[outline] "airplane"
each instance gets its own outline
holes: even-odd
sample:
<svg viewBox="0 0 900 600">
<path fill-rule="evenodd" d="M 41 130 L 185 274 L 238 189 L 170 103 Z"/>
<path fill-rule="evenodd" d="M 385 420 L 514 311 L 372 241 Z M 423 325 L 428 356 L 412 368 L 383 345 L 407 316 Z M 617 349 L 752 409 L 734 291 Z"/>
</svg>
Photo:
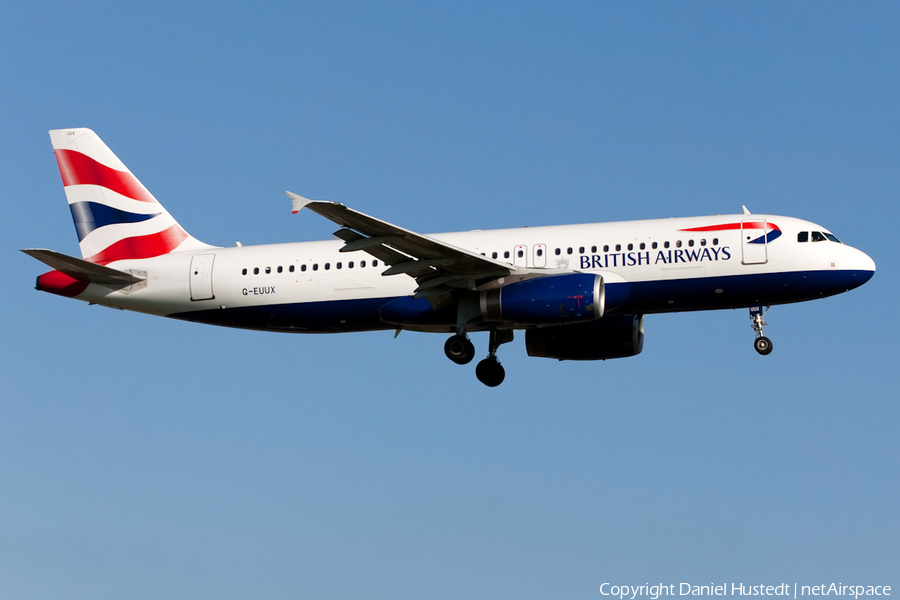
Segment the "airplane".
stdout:
<svg viewBox="0 0 900 600">
<path fill-rule="evenodd" d="M 506 373 L 497 356 L 498 347 L 513 340 L 514 330 L 524 330 L 527 355 L 562 360 L 602 360 L 635 356 L 643 350 L 645 314 L 749 308 L 756 352 L 764 356 L 772 352 L 772 341 L 763 334 L 769 306 L 818 299 L 852 290 L 872 278 L 876 267 L 870 256 L 841 242 L 825 227 L 798 218 L 750 213 L 744 206 L 741 214 L 459 232 L 423 235 L 362 213 L 337 202 L 312 200 L 287 191 L 294 215 L 305 208 L 337 224 L 336 240 L 227 247 L 208 245 L 189 235 L 92 130 L 76 128 L 49 131 L 80 245 L 81 259 L 45 249 L 21 250 L 54 269 L 37 277 L 37 290 L 100 305 L 199 323 L 255 330 L 297 333 L 329 333 L 383 330 L 449 333 L 443 349 L 450 360 L 463 366 L 477 354 L 469 332 L 489 331 L 488 355 L 475 367 L 478 380 L 492 388 L 503 382 Z"/>
</svg>

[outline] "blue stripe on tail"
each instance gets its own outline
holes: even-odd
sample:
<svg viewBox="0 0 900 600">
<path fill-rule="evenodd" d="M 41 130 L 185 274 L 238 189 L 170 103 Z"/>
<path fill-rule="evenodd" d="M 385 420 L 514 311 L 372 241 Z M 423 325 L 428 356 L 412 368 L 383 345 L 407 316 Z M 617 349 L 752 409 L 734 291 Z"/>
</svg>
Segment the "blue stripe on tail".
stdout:
<svg viewBox="0 0 900 600">
<path fill-rule="evenodd" d="M 112 224 L 144 222 L 163 213 L 144 214 L 132 213 L 94 202 L 74 202 L 70 208 L 80 242 L 95 229 Z"/>
</svg>

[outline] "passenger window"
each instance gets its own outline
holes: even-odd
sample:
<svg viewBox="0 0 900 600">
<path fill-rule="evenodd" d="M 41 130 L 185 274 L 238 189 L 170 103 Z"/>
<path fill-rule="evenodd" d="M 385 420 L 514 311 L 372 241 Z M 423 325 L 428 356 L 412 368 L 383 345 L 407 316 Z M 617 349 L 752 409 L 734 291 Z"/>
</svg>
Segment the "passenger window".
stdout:
<svg viewBox="0 0 900 600">
<path fill-rule="evenodd" d="M 315 263 L 313 265 L 313 271 L 317 271 L 318 269 L 318 265 L 319 264 Z"/>
<path fill-rule="evenodd" d="M 608 245 L 604 245 L 603 248 L 604 253 L 607 253 L 609 251 L 609 247 Z"/>
<path fill-rule="evenodd" d="M 628 251 L 632 251 L 633 249 L 633 244 L 631 243 L 630 242 L 627 246 Z"/>
<path fill-rule="evenodd" d="M 495 259 L 499 258 L 498 257 L 498 253 L 497 252 L 493 252 L 492 254 L 492 258 Z"/>
<path fill-rule="evenodd" d="M 325 263 L 324 268 L 326 270 L 330 270 L 330 263 Z"/>
<path fill-rule="evenodd" d="M 283 267 L 282 266 L 278 266 L 277 268 L 277 272 L 280 273 L 284 272 L 283 271 Z"/>
<path fill-rule="evenodd" d="M 510 255 L 509 251 L 505 251 L 504 254 L 504 258 L 506 258 L 508 259 Z M 556 253 L 559 254 L 559 249 L 557 249 Z"/>
<path fill-rule="evenodd" d="M 615 247 L 616 252 L 622 251 L 621 250 L 621 245 L 619 244 L 618 243 Z"/>
<path fill-rule="evenodd" d="M 803 231 L 805 232 L 800 232 L 797 237 L 797 241 L 801 243 L 805 243 L 809 241 L 809 232 Z"/>
<path fill-rule="evenodd" d="M 253 271 L 254 275 L 258 275 L 259 273 L 259 269 L 257 266 Z"/>
<path fill-rule="evenodd" d="M 268 267 L 268 265 L 265 269 L 265 273 L 268 274 L 272 273 L 271 272 L 271 267 Z"/>
<path fill-rule="evenodd" d="M 653 242 L 651 246 L 652 249 L 656 249 L 658 248 L 658 244 L 657 242 Z"/>
<path fill-rule="evenodd" d="M 702 246 L 706 246 L 706 240 L 705 238 L 700 240 L 700 245 Z"/>
<path fill-rule="evenodd" d="M 243 270 L 242 268 L 242 275 L 247 275 L 248 271 L 245 267 Z"/>
<path fill-rule="evenodd" d="M 348 263 L 348 268 L 352 269 L 354 267 L 354 263 L 355 262 L 351 261 L 349 262 Z"/>
<path fill-rule="evenodd" d="M 812 233 L 812 242 L 817 242 L 826 241 L 826 237 L 820 232 L 816 231 L 813 232 Z"/>
<path fill-rule="evenodd" d="M 335 264 L 337 269 L 341 269 L 342 268 L 342 264 L 343 263 L 339 262 Z"/>
<path fill-rule="evenodd" d="M 579 253 L 582 254 L 584 254 L 585 250 L 584 246 L 579 248 Z"/>
<path fill-rule="evenodd" d="M 688 241 L 688 245 L 689 247 L 693 247 L 694 245 L 694 240 L 692 239 Z"/>
<path fill-rule="evenodd" d="M 591 253 L 593 254 L 597 252 L 597 246 L 592 246 L 591 249 Z"/>
<path fill-rule="evenodd" d="M 571 255 L 573 252 L 573 248 L 569 247 L 568 249 L 567 247 L 567 254 Z"/>
<path fill-rule="evenodd" d="M 520 259 L 521 258 L 524 256 L 524 251 L 522 250 L 518 250 L 517 255 Z"/>
<path fill-rule="evenodd" d="M 713 238 L 712 243 L 712 245 L 718 245 L 719 241 L 718 238 Z"/>
<path fill-rule="evenodd" d="M 366 262 L 367 261 L 363 260 L 361 261 L 360 262 L 360 267 L 363 268 L 366 266 Z"/>
<path fill-rule="evenodd" d="M 679 248 L 683 245 L 682 244 L 681 240 L 677 240 L 676 243 L 676 248 Z"/>
<path fill-rule="evenodd" d="M 641 243 L 639 247 L 640 250 L 644 250 L 646 247 L 645 243 Z"/>
<path fill-rule="evenodd" d="M 670 247 L 670 243 L 669 241 L 665 241 L 664 244 L 664 248 L 668 248 Z"/>
<path fill-rule="evenodd" d="M 372 262 L 372 266 L 375 267 L 379 266 L 378 265 L 378 261 L 377 260 L 373 260 Z"/>
<path fill-rule="evenodd" d="M 538 247 L 536 254 L 539 257 L 543 256 L 543 249 L 539 248 Z"/>
<path fill-rule="evenodd" d="M 301 266 L 301 271 L 304 272 L 307 270 L 307 266 L 308 265 L 304 264 L 302 265 Z"/>
<path fill-rule="evenodd" d="M 290 265 L 289 268 L 289 272 L 293 273 L 295 271 L 295 267 L 294 265 Z"/>
</svg>

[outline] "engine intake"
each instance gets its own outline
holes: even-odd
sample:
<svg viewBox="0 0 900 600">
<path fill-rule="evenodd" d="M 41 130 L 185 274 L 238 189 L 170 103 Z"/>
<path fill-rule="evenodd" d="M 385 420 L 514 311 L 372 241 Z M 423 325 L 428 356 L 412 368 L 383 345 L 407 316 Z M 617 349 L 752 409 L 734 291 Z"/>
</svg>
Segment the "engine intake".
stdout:
<svg viewBox="0 0 900 600">
<path fill-rule="evenodd" d="M 601 360 L 633 356 L 639 354 L 642 350 L 644 336 L 643 315 L 628 315 L 630 316 L 610 317 L 587 323 L 531 329 L 526 331 L 526 347 L 528 356 L 554 358 L 560 360 Z"/>
<path fill-rule="evenodd" d="M 482 318 L 486 321 L 496 322 L 501 321 L 529 324 L 548 324 L 595 320 L 603 316 L 605 304 L 605 291 L 602 277 L 594 274 L 575 273 L 536 278 L 509 284 L 500 288 L 481 292 L 480 303 Z"/>
</svg>

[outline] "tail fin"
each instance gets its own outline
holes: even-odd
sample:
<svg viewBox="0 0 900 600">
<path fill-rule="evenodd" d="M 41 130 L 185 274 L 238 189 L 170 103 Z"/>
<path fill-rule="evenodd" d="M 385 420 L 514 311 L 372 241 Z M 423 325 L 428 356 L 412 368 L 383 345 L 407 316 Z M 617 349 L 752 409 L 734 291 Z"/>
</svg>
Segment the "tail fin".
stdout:
<svg viewBox="0 0 900 600">
<path fill-rule="evenodd" d="M 89 262 L 104 265 L 120 260 L 151 258 L 179 250 L 197 250 L 211 248 L 187 233 L 92 130 L 84 128 L 54 130 L 49 132 L 78 236 L 82 257 Z"/>
</svg>

